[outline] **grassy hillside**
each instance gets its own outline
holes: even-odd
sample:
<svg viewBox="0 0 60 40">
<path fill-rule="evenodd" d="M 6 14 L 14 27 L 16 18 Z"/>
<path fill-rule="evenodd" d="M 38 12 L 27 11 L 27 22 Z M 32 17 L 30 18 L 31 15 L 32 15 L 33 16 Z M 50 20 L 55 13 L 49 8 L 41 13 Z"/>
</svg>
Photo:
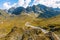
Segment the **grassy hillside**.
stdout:
<svg viewBox="0 0 60 40">
<path fill-rule="evenodd" d="M 33 12 L 29 14 L 26 14 L 26 13 L 21 13 L 20 15 L 15 15 L 13 14 L 13 15 L 6 14 L 6 15 L 4 14 L 4 16 L 2 16 L 3 14 L 1 11 L 2 15 L 0 15 L 0 40 L 49 40 L 49 37 L 46 36 L 40 29 L 33 29 L 33 28 L 30 28 L 24 25 L 28 22 L 29 24 L 37 27 L 41 27 L 44 28 L 47 27 L 48 29 L 49 30 L 48 26 L 49 27 L 49 25 L 55 25 L 56 27 L 59 27 L 59 26 L 56 26 L 56 25 L 60 25 L 60 16 L 56 16 L 57 17 L 49 18 L 49 19 L 45 19 L 45 18 L 37 18 L 38 14 L 37 14 L 37 16 Z M 4 13 L 5 13 L 5 12 Z M 56 32 L 57 33 L 57 32 Z"/>
</svg>

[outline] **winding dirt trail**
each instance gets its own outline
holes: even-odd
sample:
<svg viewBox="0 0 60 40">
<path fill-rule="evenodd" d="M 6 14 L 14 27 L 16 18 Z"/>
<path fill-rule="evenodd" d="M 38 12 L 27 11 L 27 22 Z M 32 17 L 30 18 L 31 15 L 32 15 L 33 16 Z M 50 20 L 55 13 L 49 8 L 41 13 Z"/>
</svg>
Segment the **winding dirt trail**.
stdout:
<svg viewBox="0 0 60 40">
<path fill-rule="evenodd" d="M 25 26 L 30 27 L 34 29 L 39 29 L 44 33 L 48 33 L 49 31 L 42 29 L 42 28 L 30 25 L 29 22 L 26 22 Z"/>
<path fill-rule="evenodd" d="M 44 34 L 49 33 L 49 31 L 42 29 L 42 28 L 30 25 L 29 21 L 28 23 L 27 21 L 25 24 L 26 27 L 30 27 L 34 29 L 40 29 Z M 56 35 L 53 31 L 52 36 L 54 39 L 55 40 L 60 40 L 60 39 L 57 34 Z"/>
</svg>

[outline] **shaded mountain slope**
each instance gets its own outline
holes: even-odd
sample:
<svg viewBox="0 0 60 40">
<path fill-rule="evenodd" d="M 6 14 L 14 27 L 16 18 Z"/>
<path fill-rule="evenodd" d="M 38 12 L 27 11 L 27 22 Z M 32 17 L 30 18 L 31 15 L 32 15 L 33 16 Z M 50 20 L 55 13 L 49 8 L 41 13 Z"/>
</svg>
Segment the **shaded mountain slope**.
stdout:
<svg viewBox="0 0 60 40">
<path fill-rule="evenodd" d="M 60 12 L 58 11 L 56 11 L 52 8 L 44 6 L 45 5 L 37 4 L 39 5 L 34 5 L 31 7 L 23 8 L 25 7 L 20 7 L 14 8 L 14 7 L 9 9 L 8 12 L 14 14 L 18 15 L 22 13 L 23 12 L 28 13 L 33 12 L 39 14 L 39 16 L 37 17 L 48 18 L 53 17 L 60 14 Z M 12 10 L 14 11 L 11 11 Z"/>
</svg>

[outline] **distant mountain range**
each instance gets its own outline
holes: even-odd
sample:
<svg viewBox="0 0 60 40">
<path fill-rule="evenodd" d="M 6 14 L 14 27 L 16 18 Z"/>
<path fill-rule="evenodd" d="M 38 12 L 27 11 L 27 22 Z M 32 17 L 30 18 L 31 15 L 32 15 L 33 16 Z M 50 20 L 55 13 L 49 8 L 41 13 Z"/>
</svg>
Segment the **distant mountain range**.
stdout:
<svg viewBox="0 0 60 40">
<path fill-rule="evenodd" d="M 60 11 L 60 8 L 56 7 L 58 8 L 52 8 L 56 11 Z"/>
<path fill-rule="evenodd" d="M 15 7 L 10 8 L 8 11 L 8 13 L 16 14 L 17 15 L 21 14 L 21 12 L 26 12 L 27 13 L 31 12 L 38 13 L 40 15 L 37 17 L 48 18 L 49 18 L 60 14 L 60 11 L 56 11 L 60 9 L 56 8 L 54 8 L 48 7 L 44 5 L 38 4 L 39 5 L 34 5 L 30 7 L 28 6 L 27 8 L 21 7 L 13 8 Z"/>
</svg>

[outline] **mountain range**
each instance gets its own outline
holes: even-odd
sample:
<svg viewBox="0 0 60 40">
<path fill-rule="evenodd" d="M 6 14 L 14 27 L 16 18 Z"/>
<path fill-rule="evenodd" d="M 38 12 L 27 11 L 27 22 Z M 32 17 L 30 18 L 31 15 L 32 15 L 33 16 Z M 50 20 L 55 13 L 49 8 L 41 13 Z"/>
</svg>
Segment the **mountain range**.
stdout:
<svg viewBox="0 0 60 40">
<path fill-rule="evenodd" d="M 27 8 L 21 7 L 15 7 L 17 8 L 13 7 L 8 10 L 8 14 L 9 13 L 17 15 L 21 14 L 23 12 L 28 13 L 33 12 L 39 14 L 38 18 L 39 17 L 45 18 L 49 18 L 60 14 L 60 12 L 59 10 L 58 12 L 59 8 L 55 8 L 44 6 L 46 5 L 38 4 L 39 5 L 28 6 Z"/>
</svg>

